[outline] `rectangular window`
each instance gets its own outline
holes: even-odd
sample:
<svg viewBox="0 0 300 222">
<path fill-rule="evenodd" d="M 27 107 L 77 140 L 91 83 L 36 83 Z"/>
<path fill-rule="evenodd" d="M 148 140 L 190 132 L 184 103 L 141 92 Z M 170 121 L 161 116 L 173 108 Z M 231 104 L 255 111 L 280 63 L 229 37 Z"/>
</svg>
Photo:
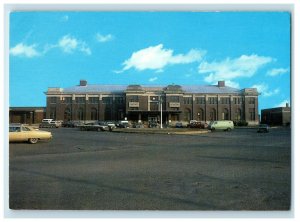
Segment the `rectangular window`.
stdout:
<svg viewBox="0 0 300 222">
<path fill-rule="evenodd" d="M 242 98 L 240 97 L 235 97 L 233 100 L 234 104 L 241 104 L 242 102 Z"/>
<path fill-rule="evenodd" d="M 184 97 L 183 100 L 184 100 L 184 104 L 192 104 L 192 97 Z"/>
<path fill-rule="evenodd" d="M 99 102 L 99 98 L 97 97 L 89 97 L 89 103 L 92 104 L 97 104 Z"/>
<path fill-rule="evenodd" d="M 75 100 L 77 104 L 84 104 L 85 102 L 85 97 L 76 97 Z"/>
<path fill-rule="evenodd" d="M 57 98 L 55 97 L 49 97 L 49 100 L 51 104 L 55 104 L 57 100 Z"/>
<path fill-rule="evenodd" d="M 208 103 L 211 104 L 217 104 L 217 97 L 209 97 L 208 99 Z"/>
<path fill-rule="evenodd" d="M 116 97 L 115 100 L 116 104 L 123 104 L 124 102 L 124 101 L 123 97 Z"/>
<path fill-rule="evenodd" d="M 230 104 L 230 98 L 228 97 L 222 97 L 221 100 L 221 104 Z"/>
<path fill-rule="evenodd" d="M 254 97 L 250 97 L 249 100 L 249 104 L 255 104 L 255 98 Z"/>
<path fill-rule="evenodd" d="M 129 102 L 138 102 L 139 101 L 139 97 L 137 96 L 130 96 L 129 98 Z"/>
<path fill-rule="evenodd" d="M 253 108 L 249 108 L 249 112 L 250 118 L 251 121 L 255 121 L 255 109 Z"/>
<path fill-rule="evenodd" d="M 205 104 L 205 97 L 196 97 L 196 103 L 199 104 Z"/>
<path fill-rule="evenodd" d="M 71 104 L 72 102 L 72 98 L 70 97 L 64 97 L 63 99 L 63 103 L 67 104 Z"/>
<path fill-rule="evenodd" d="M 102 103 L 105 104 L 112 104 L 112 97 L 103 97 L 102 99 Z"/>
<path fill-rule="evenodd" d="M 170 102 L 179 102 L 179 96 L 170 96 L 169 99 Z"/>
</svg>

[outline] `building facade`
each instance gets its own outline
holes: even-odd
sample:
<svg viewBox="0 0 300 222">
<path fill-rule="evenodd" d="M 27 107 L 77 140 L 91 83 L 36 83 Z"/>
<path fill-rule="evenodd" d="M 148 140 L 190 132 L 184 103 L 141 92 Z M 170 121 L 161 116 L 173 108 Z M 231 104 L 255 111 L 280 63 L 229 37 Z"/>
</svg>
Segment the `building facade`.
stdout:
<svg viewBox="0 0 300 222">
<path fill-rule="evenodd" d="M 53 119 L 66 121 L 71 120 L 122 120 L 126 119 L 132 121 L 155 121 L 159 122 L 161 113 L 163 123 L 167 122 L 196 120 L 200 121 L 223 120 L 246 121 L 250 124 L 259 124 L 258 107 L 258 93 L 256 88 L 237 89 L 226 86 L 224 81 L 219 81 L 218 85 L 200 86 L 191 86 L 169 85 L 164 87 L 160 86 L 122 85 L 88 85 L 86 80 L 81 80 L 79 85 L 67 88 L 49 88 L 46 93 L 47 101 L 46 116 Z"/>
<path fill-rule="evenodd" d="M 46 117 L 46 108 L 44 107 L 10 107 L 9 112 L 9 122 L 11 123 L 15 123 L 32 124 L 41 123 L 44 118 Z"/>
<path fill-rule="evenodd" d="M 261 122 L 270 125 L 285 126 L 289 126 L 291 122 L 291 112 L 290 108 L 287 103 L 286 106 L 287 107 L 279 107 L 267 109 L 263 109 L 261 112 Z"/>
</svg>

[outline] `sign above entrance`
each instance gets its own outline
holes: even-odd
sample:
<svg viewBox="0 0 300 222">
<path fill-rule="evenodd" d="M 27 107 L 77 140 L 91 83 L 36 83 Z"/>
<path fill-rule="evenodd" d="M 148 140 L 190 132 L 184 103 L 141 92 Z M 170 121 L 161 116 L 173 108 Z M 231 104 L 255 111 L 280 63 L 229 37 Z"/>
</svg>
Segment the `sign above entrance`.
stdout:
<svg viewBox="0 0 300 222">
<path fill-rule="evenodd" d="M 139 102 L 129 102 L 129 107 L 139 107 Z"/>
<path fill-rule="evenodd" d="M 169 105 L 170 108 L 179 108 L 180 107 L 180 103 L 178 102 L 170 102 Z"/>
</svg>

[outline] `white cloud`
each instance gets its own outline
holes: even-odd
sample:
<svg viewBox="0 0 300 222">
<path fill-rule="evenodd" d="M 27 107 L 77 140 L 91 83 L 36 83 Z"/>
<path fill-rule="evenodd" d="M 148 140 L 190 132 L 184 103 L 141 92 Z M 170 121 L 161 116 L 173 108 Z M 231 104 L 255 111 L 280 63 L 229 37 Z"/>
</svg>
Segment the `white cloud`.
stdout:
<svg viewBox="0 0 300 222">
<path fill-rule="evenodd" d="M 156 77 L 152 77 L 154 78 L 150 78 L 149 81 L 149 82 L 153 82 L 157 80 L 159 78 Z"/>
<path fill-rule="evenodd" d="M 269 86 L 267 84 L 263 83 L 259 84 L 256 84 L 251 87 L 252 88 L 257 88 L 257 90 L 260 94 L 261 93 L 262 96 L 267 97 L 269 97 L 277 94 L 281 91 L 278 88 L 274 90 L 269 90 Z"/>
<path fill-rule="evenodd" d="M 212 62 L 210 63 L 205 61 L 200 64 L 198 68 L 198 72 L 202 74 L 208 74 L 204 79 L 205 81 L 210 83 L 215 82 L 219 80 L 226 80 L 226 81 L 234 79 L 241 77 L 246 77 L 248 78 L 253 76 L 257 71 L 260 68 L 264 65 L 269 63 L 274 60 L 270 57 L 267 57 L 255 55 L 243 55 L 238 58 L 233 58 L 235 59 L 228 58 L 222 61 L 218 62 Z"/>
<path fill-rule="evenodd" d="M 64 35 L 59 41 L 57 46 L 62 49 L 63 52 L 68 53 L 72 53 L 76 50 L 80 51 L 88 55 L 91 55 L 91 51 L 90 49 L 85 42 L 82 41 L 70 36 L 71 35 Z"/>
<path fill-rule="evenodd" d="M 290 101 L 287 99 L 286 99 L 284 100 L 280 103 L 275 106 L 276 107 L 286 107 L 287 102 L 290 107 Z"/>
<path fill-rule="evenodd" d="M 110 34 L 104 35 L 97 33 L 96 36 L 97 41 L 101 42 L 104 43 L 102 42 L 107 42 L 113 40 L 114 38 L 114 36 Z"/>
<path fill-rule="evenodd" d="M 284 74 L 289 72 L 289 68 L 274 68 L 276 69 L 272 69 L 267 72 L 267 76 L 276 76 Z"/>
<path fill-rule="evenodd" d="M 233 88 L 239 89 L 240 87 L 239 83 L 229 80 L 227 80 L 225 84 L 227 84 L 225 85 Z"/>
<path fill-rule="evenodd" d="M 35 44 L 31 45 L 26 45 L 22 43 L 19 43 L 14 47 L 10 49 L 10 54 L 14 56 L 24 56 L 30 58 L 35 57 L 40 55 L 40 53 L 36 50 L 36 46 Z"/>
<path fill-rule="evenodd" d="M 135 68 L 136 70 L 140 71 L 148 69 L 157 70 L 162 70 L 165 66 L 175 64 L 185 64 L 200 61 L 205 53 L 204 51 L 195 50 L 195 49 L 190 50 L 187 54 L 183 54 L 173 55 L 173 50 L 169 49 L 164 49 L 162 44 L 155 46 L 151 46 L 147 48 L 132 53 L 131 57 L 124 62 L 123 65 L 124 66 L 123 71 L 127 70 L 131 68 Z"/>
</svg>

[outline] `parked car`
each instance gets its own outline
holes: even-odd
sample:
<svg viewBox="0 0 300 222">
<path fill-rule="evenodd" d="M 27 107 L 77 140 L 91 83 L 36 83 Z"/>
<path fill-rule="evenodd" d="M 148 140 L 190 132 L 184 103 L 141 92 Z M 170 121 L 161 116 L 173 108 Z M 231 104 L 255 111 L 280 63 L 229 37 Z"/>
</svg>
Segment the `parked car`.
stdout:
<svg viewBox="0 0 300 222">
<path fill-rule="evenodd" d="M 61 127 L 62 123 L 59 121 L 55 121 L 53 120 L 49 122 L 45 121 L 43 122 L 38 126 L 41 128 L 56 128 Z"/>
<path fill-rule="evenodd" d="M 230 130 L 234 129 L 234 125 L 233 121 L 227 120 L 223 120 L 219 121 L 211 121 L 208 126 L 208 129 L 212 130 L 210 131 L 219 130 L 223 130 L 232 131 Z"/>
<path fill-rule="evenodd" d="M 9 127 L 9 142 L 17 142 L 26 141 L 32 144 L 34 144 L 38 142 L 38 140 L 48 140 L 52 139 L 52 135 L 51 132 L 44 131 L 37 129 L 35 129 L 29 126 L 26 126 L 22 124 L 10 124 Z"/>
<path fill-rule="evenodd" d="M 139 122 L 137 123 L 133 123 L 132 126 L 134 128 L 144 128 L 144 127 L 143 123 Z"/>
<path fill-rule="evenodd" d="M 181 122 L 177 122 L 175 125 L 175 128 L 183 128 L 183 124 Z"/>
<path fill-rule="evenodd" d="M 200 122 L 193 122 L 191 123 L 190 123 L 186 126 L 189 128 L 204 128 L 204 124 Z"/>
<path fill-rule="evenodd" d="M 109 127 L 107 125 L 98 123 L 86 123 L 88 124 L 83 124 L 77 127 L 82 131 L 104 131 L 109 129 Z"/>
<path fill-rule="evenodd" d="M 69 127 L 74 128 L 74 123 L 71 121 L 66 121 L 62 123 L 62 127 Z"/>
<path fill-rule="evenodd" d="M 266 124 L 260 124 L 257 131 L 259 133 L 264 132 L 265 133 L 269 132 L 270 127 Z"/>
<path fill-rule="evenodd" d="M 121 128 L 129 128 L 130 126 L 128 121 L 119 121 L 116 125 L 116 127 Z"/>
</svg>

